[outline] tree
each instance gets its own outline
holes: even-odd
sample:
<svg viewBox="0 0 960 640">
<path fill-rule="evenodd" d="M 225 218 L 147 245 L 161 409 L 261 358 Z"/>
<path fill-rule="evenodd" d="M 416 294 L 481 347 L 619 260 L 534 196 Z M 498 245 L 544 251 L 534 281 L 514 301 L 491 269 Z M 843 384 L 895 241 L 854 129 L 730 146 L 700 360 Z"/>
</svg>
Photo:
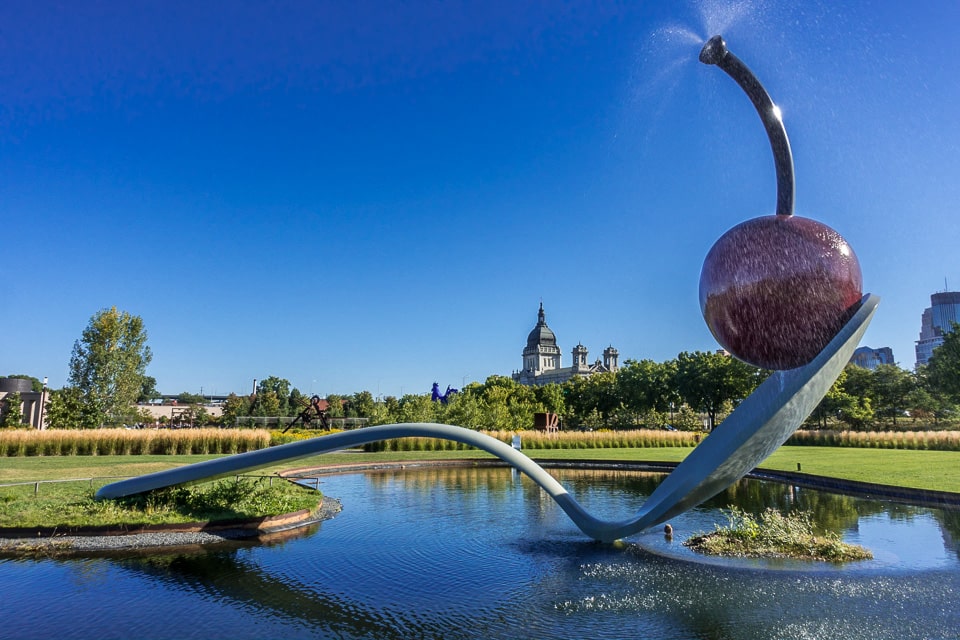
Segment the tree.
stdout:
<svg viewBox="0 0 960 640">
<path fill-rule="evenodd" d="M 854 385 L 862 386 L 867 383 L 860 373 L 865 370 L 855 365 L 849 364 L 841 373 L 807 420 L 807 423 L 820 428 L 828 428 L 828 419 L 836 418 L 848 425 L 858 429 L 862 428 L 873 420 L 874 414 L 869 397 L 862 395 L 858 396 L 847 392 L 847 383 L 851 373 L 855 381 Z"/>
<path fill-rule="evenodd" d="M 281 403 L 280 399 L 275 391 L 261 391 L 255 396 L 250 409 L 250 415 L 261 417 L 275 417 L 284 415 L 281 408 Z"/>
<path fill-rule="evenodd" d="M 183 391 L 176 397 L 178 404 L 193 405 L 199 405 L 203 404 L 205 399 L 202 395 L 192 393 L 187 391 Z"/>
<path fill-rule="evenodd" d="M 617 374 L 610 372 L 603 372 L 584 377 L 577 377 L 570 380 L 565 383 L 567 391 L 567 401 L 574 414 L 575 419 L 581 426 L 593 428 L 600 426 L 607 426 L 611 416 L 621 405 L 616 382 Z"/>
<path fill-rule="evenodd" d="M 69 365 L 69 384 L 79 389 L 85 409 L 85 418 L 94 422 L 86 426 L 97 426 L 112 417 L 126 414 L 135 403 L 143 390 L 146 367 L 152 359 L 152 354 L 147 344 L 147 333 L 141 318 L 111 307 L 96 313 L 90 320 L 80 339 L 75 342 Z"/>
<path fill-rule="evenodd" d="M 143 376 L 143 380 L 140 394 L 136 401 L 139 403 L 146 403 L 160 398 L 163 396 L 156 390 L 156 379 L 151 376 Z"/>
<path fill-rule="evenodd" d="M 341 395 L 333 394 L 329 394 L 326 398 L 328 405 L 327 413 L 329 417 L 344 417 L 344 399 Z"/>
<path fill-rule="evenodd" d="M 842 389 L 845 397 L 840 397 L 846 404 L 839 408 L 839 417 L 842 422 L 857 430 L 870 428 L 874 423 L 876 416 L 875 407 L 877 403 L 876 378 L 871 370 L 852 364 L 847 364 L 842 374 L 843 380 Z"/>
<path fill-rule="evenodd" d="M 675 387 L 676 361 L 659 363 L 649 360 L 634 361 L 628 359 L 617 373 L 616 377 L 620 398 L 628 408 L 641 414 L 652 411 L 664 413 L 681 403 Z"/>
<path fill-rule="evenodd" d="M 373 415 L 375 402 L 372 393 L 366 390 L 355 393 L 348 398 L 349 417 L 368 418 Z"/>
<path fill-rule="evenodd" d="M 726 402 L 736 405 L 753 391 L 761 380 L 762 370 L 723 353 L 698 352 L 683 352 L 676 358 L 676 371 L 675 388 L 683 400 L 693 408 L 708 414 L 710 431 L 715 427 L 718 413 Z"/>
<path fill-rule="evenodd" d="M 867 399 L 873 402 L 875 398 L 874 378 L 870 370 L 853 364 L 847 364 L 844 370 L 845 376 L 845 380 L 843 386 L 844 392 L 859 399 Z"/>
<path fill-rule="evenodd" d="M 406 394 L 399 401 L 400 416 L 398 422 L 405 423 L 432 422 L 434 418 L 434 408 L 429 395 Z"/>
<path fill-rule="evenodd" d="M 472 383 L 452 397 L 444 407 L 445 409 L 442 421 L 446 423 L 473 429 L 481 429 L 487 426 L 487 416 L 481 405 L 481 399 L 478 390 L 482 387 L 477 383 Z"/>
<path fill-rule="evenodd" d="M 542 405 L 546 412 L 554 413 L 565 417 L 567 409 L 562 386 L 553 382 L 545 385 L 539 386 L 534 389 L 536 399 L 538 403 Z"/>
<path fill-rule="evenodd" d="M 916 369 L 917 389 L 910 397 L 911 413 L 914 418 L 924 416 L 932 416 L 936 425 L 942 419 L 954 415 L 957 410 L 957 403 L 940 388 L 933 385 L 930 380 L 928 365 L 921 365 Z"/>
<path fill-rule="evenodd" d="M 0 427 L 19 427 L 23 422 L 22 397 L 19 392 L 11 392 L 4 398 L 3 403 L 0 421 Z"/>
<path fill-rule="evenodd" d="M 872 373 L 874 381 L 875 396 L 876 402 L 875 410 L 878 415 L 892 417 L 893 426 L 897 426 L 897 418 L 905 413 L 909 407 L 911 394 L 917 390 L 917 380 L 908 372 L 895 365 L 881 364 L 876 367 Z"/>
<path fill-rule="evenodd" d="M 960 404 L 960 325 L 954 323 L 951 330 L 945 334 L 943 344 L 935 349 L 926 367 L 926 376 L 931 389 L 947 398 L 954 404 Z"/>
<path fill-rule="evenodd" d="M 99 425 L 96 415 L 91 415 L 92 406 L 85 403 L 81 391 L 78 387 L 63 387 L 65 388 L 50 391 L 49 401 L 45 410 L 45 418 L 49 427 L 55 429 L 73 429 L 92 428 Z"/>
<path fill-rule="evenodd" d="M 310 399 L 306 396 L 297 388 L 293 388 L 290 392 L 287 401 L 287 416 L 295 416 L 299 414 L 310 405 Z"/>
<path fill-rule="evenodd" d="M 842 411 L 855 403 L 856 399 L 845 392 L 844 385 L 847 376 L 846 371 L 842 371 L 805 422 L 806 426 L 810 426 L 826 430 L 830 418 L 839 418 Z"/>
<path fill-rule="evenodd" d="M 271 376 L 260 381 L 257 386 L 257 393 L 258 397 L 272 392 L 276 399 L 276 403 L 269 401 L 269 410 L 275 413 L 257 413 L 257 415 L 282 416 L 289 416 L 289 410 L 288 402 L 290 394 L 290 381 L 275 376 Z"/>
<path fill-rule="evenodd" d="M 251 396 L 241 396 L 231 393 L 227 398 L 222 405 L 221 424 L 228 427 L 232 427 L 238 424 L 239 419 L 250 414 L 251 401 Z"/>
</svg>

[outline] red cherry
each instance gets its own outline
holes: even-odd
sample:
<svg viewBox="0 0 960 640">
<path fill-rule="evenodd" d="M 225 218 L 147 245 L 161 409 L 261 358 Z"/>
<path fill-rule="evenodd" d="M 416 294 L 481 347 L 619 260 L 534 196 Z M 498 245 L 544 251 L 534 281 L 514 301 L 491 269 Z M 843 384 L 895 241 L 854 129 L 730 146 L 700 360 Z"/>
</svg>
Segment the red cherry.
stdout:
<svg viewBox="0 0 960 640">
<path fill-rule="evenodd" d="M 862 277 L 858 259 L 850 246 L 836 231 L 817 221 L 792 215 L 770 215 L 746 221 L 727 231 L 710 250 L 702 268 L 699 290 L 701 310 L 713 335 L 726 350 L 743 361 L 765 369 L 790 369 L 807 364 L 821 351 L 853 315 L 862 297 Z"/>
</svg>

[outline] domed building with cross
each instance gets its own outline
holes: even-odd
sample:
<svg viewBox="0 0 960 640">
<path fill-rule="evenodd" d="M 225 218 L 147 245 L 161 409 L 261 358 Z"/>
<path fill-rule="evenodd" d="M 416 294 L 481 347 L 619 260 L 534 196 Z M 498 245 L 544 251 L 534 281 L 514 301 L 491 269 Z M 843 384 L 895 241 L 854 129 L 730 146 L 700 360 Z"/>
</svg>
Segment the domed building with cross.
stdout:
<svg viewBox="0 0 960 640">
<path fill-rule="evenodd" d="M 564 382 L 575 377 L 584 377 L 603 372 L 616 372 L 618 368 L 618 351 L 612 346 L 608 346 L 603 352 L 603 359 L 598 359 L 593 363 L 588 362 L 588 350 L 579 342 L 572 350 L 573 365 L 566 367 L 562 367 L 562 354 L 554 332 L 547 326 L 542 302 L 541 301 L 536 325 L 528 336 L 526 345 L 522 352 L 523 368 L 512 375 L 513 380 L 525 385 L 541 385 Z"/>
</svg>

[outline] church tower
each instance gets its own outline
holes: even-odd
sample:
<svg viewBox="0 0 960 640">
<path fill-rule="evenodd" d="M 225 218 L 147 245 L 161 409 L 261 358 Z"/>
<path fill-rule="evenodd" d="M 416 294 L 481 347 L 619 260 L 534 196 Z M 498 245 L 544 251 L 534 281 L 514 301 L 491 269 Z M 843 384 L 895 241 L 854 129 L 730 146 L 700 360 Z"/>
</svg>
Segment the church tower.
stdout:
<svg viewBox="0 0 960 640">
<path fill-rule="evenodd" d="M 588 355 L 588 351 L 582 343 L 578 343 L 573 349 L 572 353 L 573 359 L 573 366 L 572 368 L 574 373 L 584 373 L 589 371 L 589 365 L 587 359 Z"/>
<path fill-rule="evenodd" d="M 618 369 L 618 351 L 611 345 L 603 351 L 603 363 L 606 370 L 610 372 L 616 372 Z"/>
<path fill-rule="evenodd" d="M 545 372 L 561 368 L 561 352 L 557 344 L 556 337 L 552 330 L 546 325 L 545 314 L 541 301 L 538 316 L 538 321 L 533 330 L 529 333 L 526 346 L 523 351 L 523 371 L 524 377 L 540 376 Z"/>
</svg>

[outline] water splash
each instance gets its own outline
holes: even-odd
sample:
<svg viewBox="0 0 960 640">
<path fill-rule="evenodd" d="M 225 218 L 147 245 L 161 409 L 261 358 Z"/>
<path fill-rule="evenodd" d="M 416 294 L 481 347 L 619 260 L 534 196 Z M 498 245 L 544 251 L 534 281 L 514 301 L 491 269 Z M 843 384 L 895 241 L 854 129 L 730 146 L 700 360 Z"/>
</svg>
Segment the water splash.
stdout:
<svg viewBox="0 0 960 640">
<path fill-rule="evenodd" d="M 678 24 L 671 24 L 656 29 L 650 36 L 649 40 L 656 45 L 668 45 L 673 46 L 677 45 L 699 47 L 708 39 L 707 35 L 695 31 L 689 26 Z"/>
<path fill-rule="evenodd" d="M 700 0 L 697 7 L 701 23 L 709 37 L 727 32 L 735 25 L 747 18 L 759 15 L 762 11 L 764 3 L 753 0 L 744 0 L 733 2 L 726 0 Z"/>
<path fill-rule="evenodd" d="M 670 109 L 688 98 L 681 95 L 689 86 L 689 77 L 699 66 L 697 56 L 704 43 L 711 37 L 735 26 L 762 19 L 766 2 L 762 0 L 695 0 L 687 4 L 688 19 L 654 26 L 651 30 L 640 35 L 626 97 L 624 108 L 616 136 L 633 131 L 634 136 L 649 142 Z M 642 126 L 642 131 L 636 131 L 637 126 Z"/>
</svg>

